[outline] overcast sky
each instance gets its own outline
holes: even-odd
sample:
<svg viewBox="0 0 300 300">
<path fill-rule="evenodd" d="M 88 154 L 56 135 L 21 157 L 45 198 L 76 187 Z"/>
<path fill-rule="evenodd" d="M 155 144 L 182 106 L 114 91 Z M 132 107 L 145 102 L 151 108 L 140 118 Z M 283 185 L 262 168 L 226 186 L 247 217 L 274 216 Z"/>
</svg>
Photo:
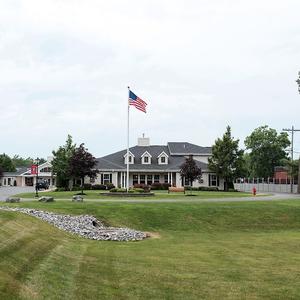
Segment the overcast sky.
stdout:
<svg viewBox="0 0 300 300">
<path fill-rule="evenodd" d="M 131 107 L 130 114 L 131 131 L 130 144 L 135 145 L 138 137 L 145 133 L 151 140 L 151 144 L 165 144 L 169 141 L 185 141 L 204 146 L 211 146 L 216 138 L 223 134 L 227 125 L 232 127 L 233 135 L 241 141 L 257 127 L 266 124 L 278 130 L 294 125 L 300 129 L 300 97 L 295 80 L 300 69 L 300 1 L 238 0 L 162 0 L 103 1 L 99 0 L 0 0 L 0 124 L 1 128 L 0 151 L 12 155 L 45 157 L 65 142 L 67 134 L 71 134 L 77 144 L 84 143 L 93 155 L 97 157 L 126 148 L 126 137 L 128 86 L 141 98 L 148 102 L 147 115 Z M 300 131 L 295 137 L 295 149 L 300 152 Z"/>
</svg>

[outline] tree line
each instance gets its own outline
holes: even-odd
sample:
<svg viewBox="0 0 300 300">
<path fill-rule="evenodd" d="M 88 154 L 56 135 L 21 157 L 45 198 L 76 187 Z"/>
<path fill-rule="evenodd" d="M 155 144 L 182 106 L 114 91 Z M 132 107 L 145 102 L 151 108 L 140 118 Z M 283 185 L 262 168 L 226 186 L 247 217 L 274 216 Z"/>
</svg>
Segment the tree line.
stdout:
<svg viewBox="0 0 300 300">
<path fill-rule="evenodd" d="M 265 125 L 255 129 L 244 141 L 245 149 L 240 149 L 239 144 L 239 139 L 234 139 L 231 132 L 231 127 L 227 126 L 226 130 L 222 137 L 217 138 L 212 148 L 212 155 L 208 161 L 209 170 L 214 173 L 225 181 L 224 189 L 226 190 L 231 187 L 234 179 L 240 177 L 260 177 L 264 178 L 273 177 L 275 166 L 286 166 L 290 174 L 293 178 L 297 177 L 299 165 L 297 160 L 291 161 L 286 150 L 291 145 L 286 131 L 278 133 L 275 129 Z M 54 157 L 52 162 L 53 172 L 56 176 L 57 186 L 68 190 L 71 181 L 79 178 L 83 189 L 84 177 L 88 176 L 93 179 L 97 176 L 96 163 L 96 158 L 81 143 L 78 147 L 73 142 L 72 137 L 68 135 L 65 145 L 59 147 L 58 150 L 52 152 Z M 17 167 L 28 167 L 34 162 L 34 158 L 23 158 L 17 155 L 11 158 L 6 154 L 0 154 L 0 177 L 3 172 L 15 172 Z M 193 162 L 189 157 L 188 166 L 183 165 L 181 169 L 182 176 L 192 179 L 201 176 L 201 171 L 196 168 Z M 39 162 L 46 162 L 43 158 Z"/>
<path fill-rule="evenodd" d="M 289 175 L 295 178 L 297 177 L 299 165 L 297 160 L 293 161 L 289 158 L 287 149 L 290 145 L 288 134 L 285 132 L 278 133 L 275 129 L 265 125 L 255 129 L 244 141 L 245 149 L 239 149 L 239 139 L 233 139 L 230 126 L 227 126 L 226 131 L 222 138 L 218 138 L 212 147 L 212 156 L 209 160 L 209 169 L 225 180 L 224 190 L 231 186 L 234 179 L 240 177 L 255 177 L 266 178 L 274 176 L 274 170 L 276 166 L 285 166 L 289 171 Z"/>
<path fill-rule="evenodd" d="M 228 190 L 229 188 L 233 188 L 233 182 L 235 178 L 242 177 L 255 177 L 266 178 L 274 176 L 274 170 L 276 166 L 285 166 L 289 170 L 289 174 L 292 178 L 297 179 L 299 168 L 298 160 L 291 161 L 288 157 L 287 148 L 290 144 L 287 132 L 282 132 L 278 133 L 276 130 L 265 125 L 255 129 L 244 141 L 245 149 L 239 149 L 239 139 L 234 139 L 231 133 L 231 127 L 227 126 L 226 130 L 222 137 L 217 139 L 212 147 L 212 155 L 208 160 L 208 169 L 224 180 L 224 190 Z M 196 164 L 191 155 L 185 161 L 180 168 L 181 177 L 187 179 L 191 187 L 194 180 L 201 178 L 202 174 L 201 170 Z"/>
</svg>

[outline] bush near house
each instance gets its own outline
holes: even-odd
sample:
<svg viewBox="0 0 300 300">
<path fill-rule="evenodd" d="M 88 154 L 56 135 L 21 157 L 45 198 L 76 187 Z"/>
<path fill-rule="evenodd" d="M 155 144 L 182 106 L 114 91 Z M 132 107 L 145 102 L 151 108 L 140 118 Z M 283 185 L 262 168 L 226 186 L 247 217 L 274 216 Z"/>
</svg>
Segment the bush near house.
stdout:
<svg viewBox="0 0 300 300">
<path fill-rule="evenodd" d="M 216 187 L 197 187 L 185 186 L 185 190 L 196 191 L 218 191 L 220 190 Z"/>
<path fill-rule="evenodd" d="M 91 186 L 91 189 L 94 190 L 106 190 L 106 185 L 99 184 L 95 184 Z"/>
<path fill-rule="evenodd" d="M 172 186 L 168 183 L 154 183 L 151 185 L 151 189 L 154 190 L 168 190 L 169 186 L 170 187 Z"/>
<path fill-rule="evenodd" d="M 88 183 L 85 183 L 84 186 L 84 190 L 91 190 L 92 184 Z"/>
<path fill-rule="evenodd" d="M 115 185 L 111 183 L 107 183 L 106 185 L 106 189 L 108 190 L 112 190 L 111 189 L 115 188 Z"/>
</svg>

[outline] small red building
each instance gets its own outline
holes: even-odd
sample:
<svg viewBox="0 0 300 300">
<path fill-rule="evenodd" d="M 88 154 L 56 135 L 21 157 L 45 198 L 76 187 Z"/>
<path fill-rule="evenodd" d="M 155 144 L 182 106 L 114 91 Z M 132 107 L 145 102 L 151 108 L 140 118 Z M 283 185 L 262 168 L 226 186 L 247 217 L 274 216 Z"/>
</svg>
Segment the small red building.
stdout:
<svg viewBox="0 0 300 300">
<path fill-rule="evenodd" d="M 274 168 L 274 178 L 277 180 L 285 180 L 290 179 L 290 177 L 288 173 L 288 168 L 286 167 L 280 166 L 278 166 Z"/>
</svg>

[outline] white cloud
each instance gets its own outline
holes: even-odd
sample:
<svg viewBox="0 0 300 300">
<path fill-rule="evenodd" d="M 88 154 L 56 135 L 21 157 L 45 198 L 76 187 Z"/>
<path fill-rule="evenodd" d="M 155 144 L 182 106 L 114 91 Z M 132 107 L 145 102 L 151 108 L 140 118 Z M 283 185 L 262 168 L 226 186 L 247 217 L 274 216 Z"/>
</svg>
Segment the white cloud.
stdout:
<svg viewBox="0 0 300 300">
<path fill-rule="evenodd" d="M 137 136 L 144 132 L 155 143 L 165 143 L 171 140 L 185 140 L 203 145 L 209 145 L 223 133 L 227 124 L 232 125 L 234 135 L 242 140 L 257 126 L 267 124 L 279 130 L 292 124 L 299 127 L 298 118 L 300 100 L 295 81 L 300 65 L 300 20 L 298 14 L 300 7 L 299 1 L 227 1 L 223 0 L 157 1 L 128 1 L 25 0 L 0 2 L 0 68 L 1 150 L 11 154 L 47 156 L 51 150 L 63 143 L 69 132 L 77 143 L 84 142 L 94 155 L 99 156 L 124 147 L 126 143 L 126 118 L 127 84 L 131 85 L 132 89 L 149 103 L 149 111 L 146 115 L 131 109 L 131 144 L 135 143 Z M 296 143 L 300 149 L 300 136 Z"/>
</svg>

